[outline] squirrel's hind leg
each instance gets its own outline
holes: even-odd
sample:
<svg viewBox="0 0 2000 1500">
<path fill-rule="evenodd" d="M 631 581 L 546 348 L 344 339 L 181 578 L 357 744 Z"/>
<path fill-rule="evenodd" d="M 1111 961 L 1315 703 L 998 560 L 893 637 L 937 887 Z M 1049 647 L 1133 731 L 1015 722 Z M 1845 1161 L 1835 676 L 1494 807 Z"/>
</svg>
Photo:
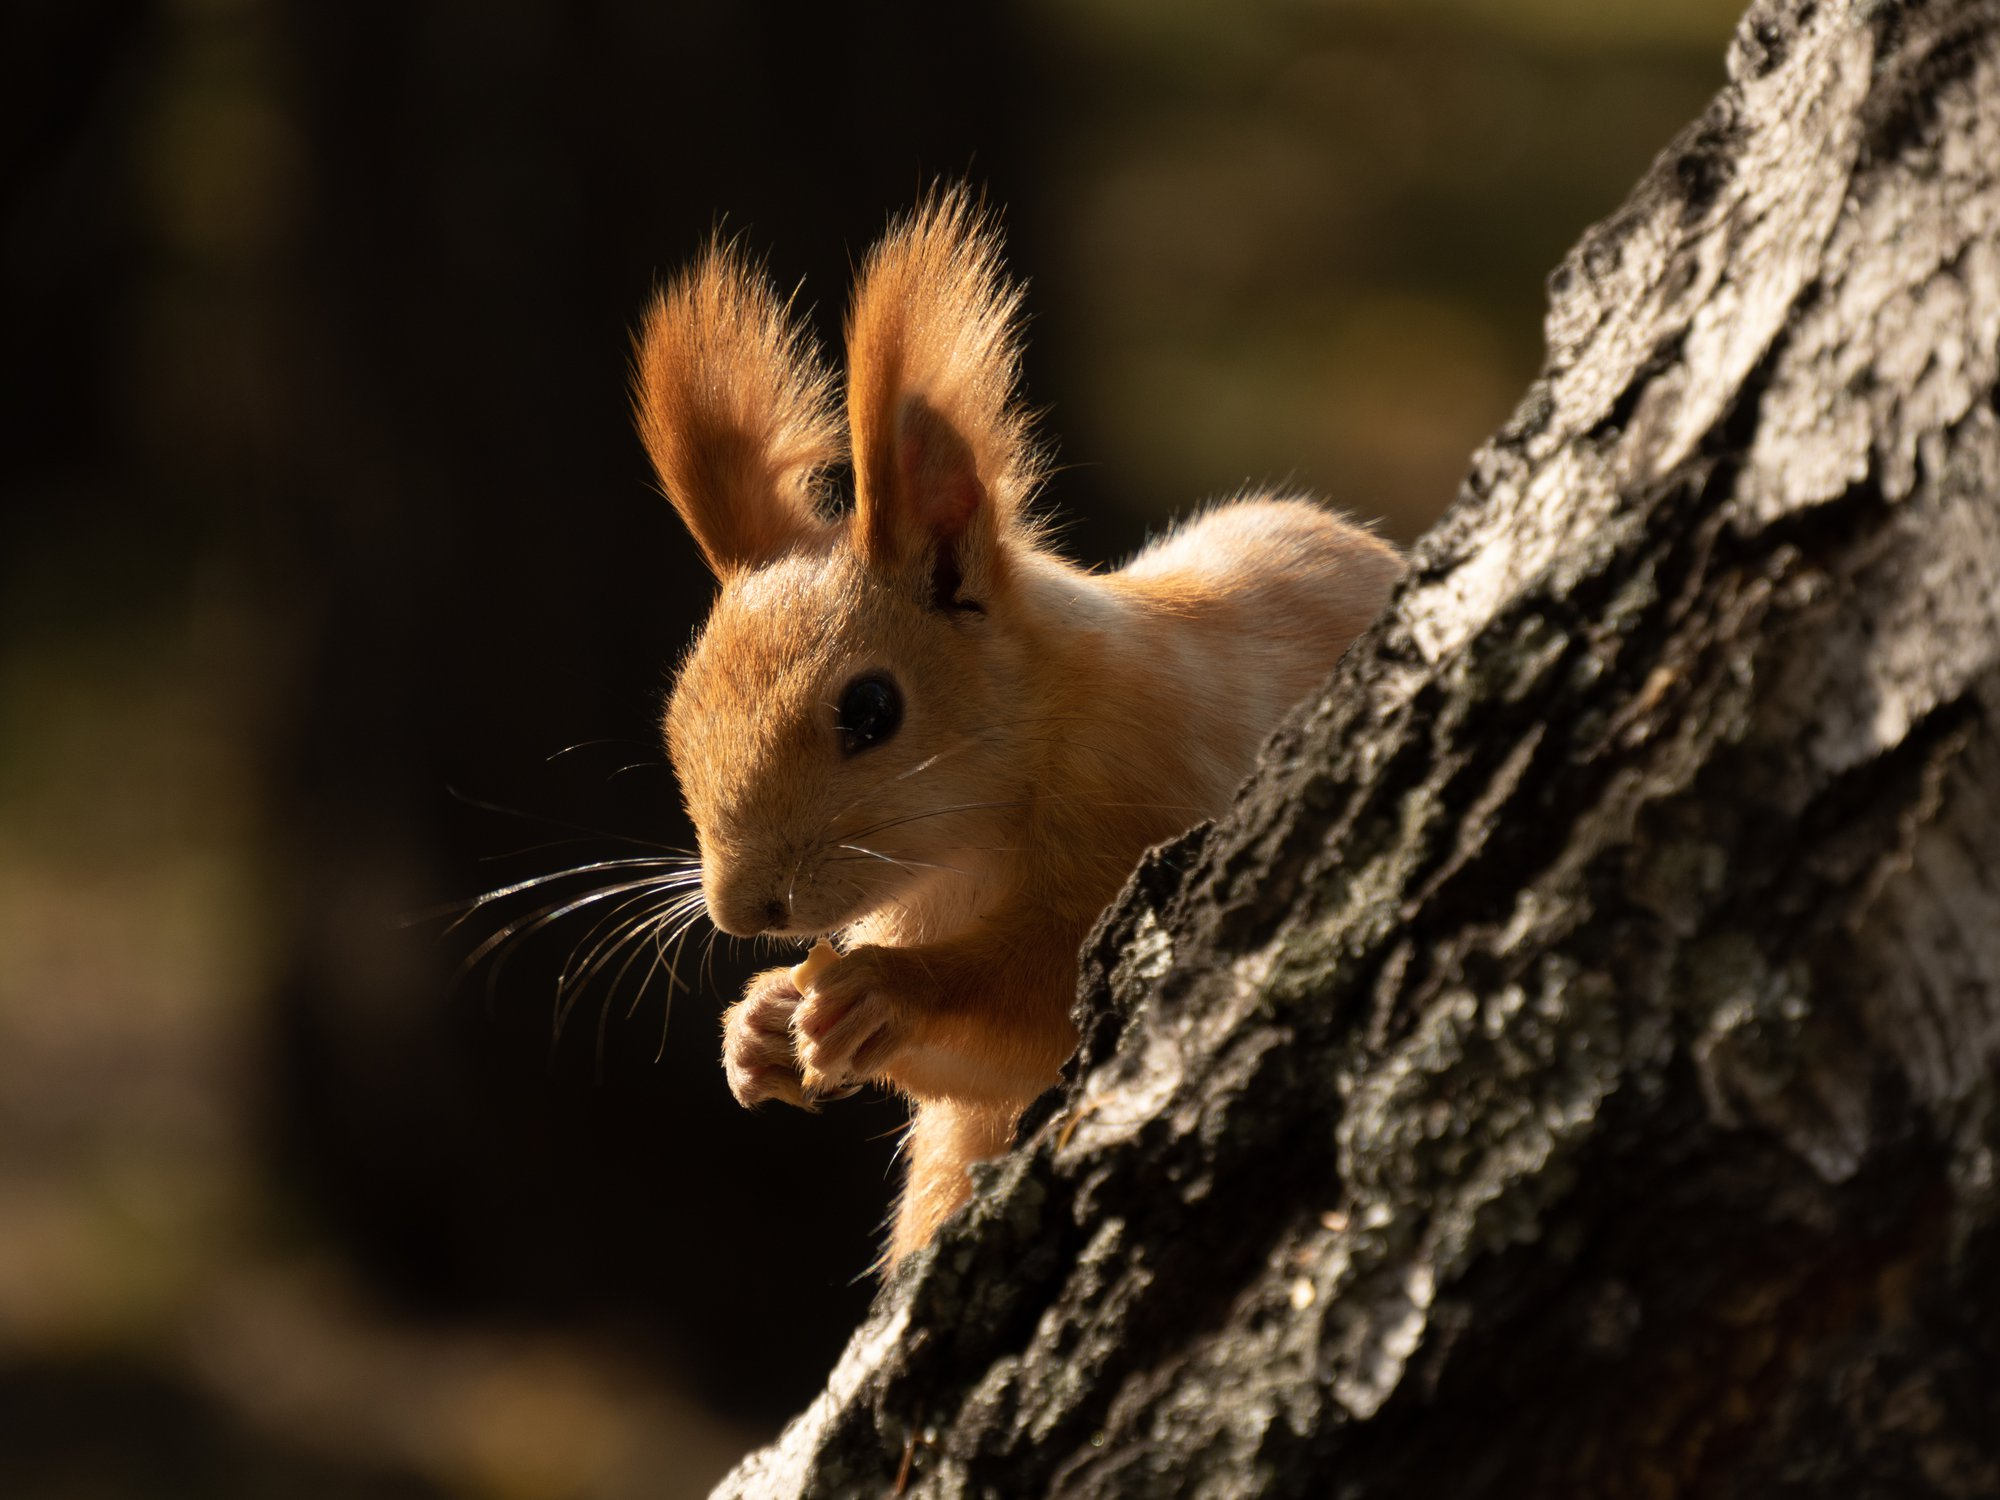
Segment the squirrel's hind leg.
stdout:
<svg viewBox="0 0 2000 1500">
<path fill-rule="evenodd" d="M 1000 1156 L 1010 1147 L 1021 1110 L 1018 1106 L 969 1104 L 951 1100 L 918 1100 L 903 1148 L 907 1175 L 885 1259 L 889 1266 L 930 1241 L 938 1226 L 970 1197 L 969 1167 L 975 1162 Z"/>
</svg>

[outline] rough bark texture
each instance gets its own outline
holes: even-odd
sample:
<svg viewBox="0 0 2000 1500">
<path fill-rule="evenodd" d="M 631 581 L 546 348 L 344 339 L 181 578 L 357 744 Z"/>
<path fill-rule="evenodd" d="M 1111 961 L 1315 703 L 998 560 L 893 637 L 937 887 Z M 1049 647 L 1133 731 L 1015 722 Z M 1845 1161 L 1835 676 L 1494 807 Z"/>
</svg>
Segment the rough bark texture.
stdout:
<svg viewBox="0 0 2000 1500">
<path fill-rule="evenodd" d="M 1091 944 L 1072 1080 L 935 1246 L 897 1273 L 812 1408 L 720 1488 L 721 1496 L 1728 1496 L 2000 1493 L 2000 1108 L 2000 414 L 2000 6 L 1795 0 L 1755 6 L 1733 43 L 1727 89 L 1552 278 L 1548 366 L 1431 536 L 1384 624 L 1352 652 L 1321 702 L 1280 737 L 1229 819 L 1151 857 Z"/>
</svg>

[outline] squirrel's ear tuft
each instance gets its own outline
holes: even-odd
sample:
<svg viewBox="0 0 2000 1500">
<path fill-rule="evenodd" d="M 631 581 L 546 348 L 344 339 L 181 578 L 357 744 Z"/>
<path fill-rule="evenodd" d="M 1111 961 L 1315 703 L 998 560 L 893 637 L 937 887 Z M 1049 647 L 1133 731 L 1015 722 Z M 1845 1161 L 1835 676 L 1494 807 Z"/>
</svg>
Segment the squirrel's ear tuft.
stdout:
<svg viewBox="0 0 2000 1500">
<path fill-rule="evenodd" d="M 636 337 L 632 384 L 637 427 L 662 487 L 718 576 L 760 565 L 829 528 L 815 513 L 815 482 L 821 471 L 843 458 L 843 434 L 830 376 L 805 333 L 736 245 L 718 241 L 653 300 Z"/>
<path fill-rule="evenodd" d="M 936 193 L 874 246 L 863 265 L 848 322 L 848 412 L 854 452 L 856 545 L 871 565 L 889 570 L 915 566 L 963 574 L 970 584 L 991 585 L 1004 563 L 1006 541 L 1024 530 L 1023 510 L 1042 474 L 1026 414 L 1017 401 L 1021 289 L 1003 278 L 997 225 L 961 186 Z"/>
</svg>

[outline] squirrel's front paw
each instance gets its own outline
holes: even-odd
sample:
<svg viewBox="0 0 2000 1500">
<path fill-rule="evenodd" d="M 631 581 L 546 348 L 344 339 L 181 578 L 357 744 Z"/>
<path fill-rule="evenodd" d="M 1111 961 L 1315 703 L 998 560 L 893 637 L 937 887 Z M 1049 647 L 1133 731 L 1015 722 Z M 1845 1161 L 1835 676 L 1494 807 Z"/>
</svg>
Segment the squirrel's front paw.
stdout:
<svg viewBox="0 0 2000 1500">
<path fill-rule="evenodd" d="M 747 986 L 744 998 L 724 1013 L 722 1058 L 727 1082 L 736 1100 L 747 1109 L 774 1098 L 810 1110 L 816 1101 L 806 1088 L 791 1032 L 794 1016 L 803 999 L 788 968 L 778 968 L 756 975 Z"/>
<path fill-rule="evenodd" d="M 862 946 L 808 977 L 805 995 L 792 1014 L 791 1024 L 795 1052 L 808 1088 L 821 1090 L 880 1076 L 904 1040 L 903 1008 L 891 985 L 883 949 Z"/>
</svg>

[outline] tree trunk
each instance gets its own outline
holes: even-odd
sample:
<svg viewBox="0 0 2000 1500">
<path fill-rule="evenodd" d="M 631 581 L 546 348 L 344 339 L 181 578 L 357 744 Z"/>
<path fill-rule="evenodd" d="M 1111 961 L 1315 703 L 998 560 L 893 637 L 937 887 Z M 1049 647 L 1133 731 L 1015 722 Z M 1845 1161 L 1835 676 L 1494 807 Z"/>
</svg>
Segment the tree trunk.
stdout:
<svg viewBox="0 0 2000 1500">
<path fill-rule="evenodd" d="M 1729 86 L 1552 277 L 1548 366 L 1427 539 L 1385 621 L 1350 653 L 1321 701 L 1278 736 L 1230 817 L 1150 856 L 1089 946 L 1072 1074 L 961 1216 L 887 1285 L 814 1406 L 720 1487 L 719 1496 L 1697 1496 L 2000 1495 L 2000 1108 L 2000 414 L 2000 4 L 1782 0 L 1755 5 L 1731 47 Z"/>
</svg>

